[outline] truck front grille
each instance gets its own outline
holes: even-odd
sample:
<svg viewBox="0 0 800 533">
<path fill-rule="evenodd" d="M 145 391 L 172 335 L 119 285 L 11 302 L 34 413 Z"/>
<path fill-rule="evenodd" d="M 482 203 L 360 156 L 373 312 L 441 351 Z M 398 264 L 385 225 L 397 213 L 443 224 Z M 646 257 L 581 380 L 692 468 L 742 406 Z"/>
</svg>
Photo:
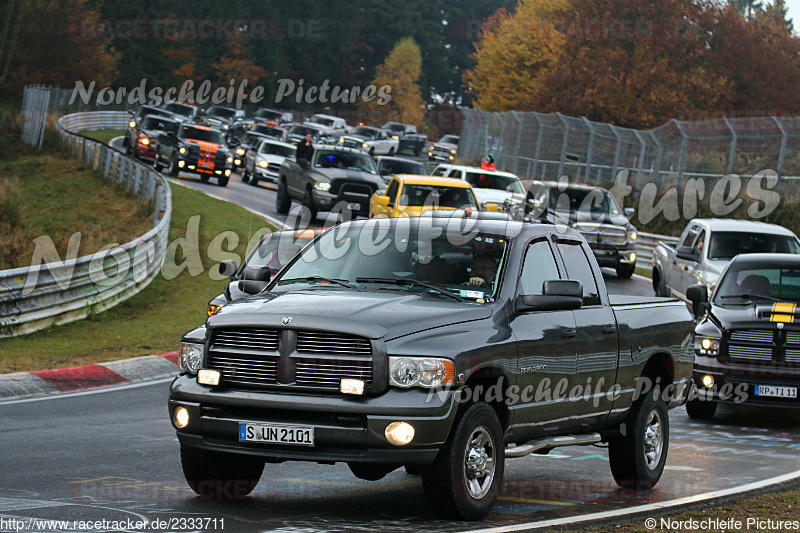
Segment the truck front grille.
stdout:
<svg viewBox="0 0 800 533">
<path fill-rule="evenodd" d="M 729 356 L 733 359 L 742 359 L 751 362 L 772 362 L 772 347 L 754 347 L 731 345 L 729 348 Z"/>
<path fill-rule="evenodd" d="M 298 386 L 333 390 L 338 391 L 342 378 L 365 380 L 367 388 L 371 383 L 373 370 L 372 346 L 369 339 L 346 334 L 308 330 L 294 330 L 295 335 L 289 330 L 258 328 L 219 328 L 212 331 L 205 367 L 218 370 L 222 373 L 222 384 L 268 389 L 277 387 Z"/>
<path fill-rule="evenodd" d="M 768 330 L 735 330 L 730 332 L 730 341 L 733 342 L 762 343 L 771 345 L 773 341 L 773 332 Z"/>
<path fill-rule="evenodd" d="M 621 227 L 607 224 L 581 223 L 574 224 L 576 230 L 580 231 L 589 244 L 604 244 L 621 245 L 626 243 L 627 230 Z"/>
</svg>

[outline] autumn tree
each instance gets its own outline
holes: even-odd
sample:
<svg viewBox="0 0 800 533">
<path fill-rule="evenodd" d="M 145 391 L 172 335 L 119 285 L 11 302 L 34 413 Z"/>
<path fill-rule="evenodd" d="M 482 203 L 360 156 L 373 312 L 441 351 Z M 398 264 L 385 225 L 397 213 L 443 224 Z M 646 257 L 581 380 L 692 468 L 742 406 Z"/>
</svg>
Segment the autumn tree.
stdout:
<svg viewBox="0 0 800 533">
<path fill-rule="evenodd" d="M 162 60 L 165 64 L 164 82 L 173 86 L 178 86 L 187 80 L 198 81 L 203 77 L 197 73 L 197 56 L 191 43 L 181 39 L 179 35 L 176 33 L 167 37 L 166 41 L 161 49 Z M 177 16 L 173 13 L 163 21 L 165 24 L 173 21 L 177 21 Z"/>
<path fill-rule="evenodd" d="M 515 13 L 511 15 L 502 9 L 484 23 L 481 37 L 476 43 L 474 57 L 476 64 L 475 68 L 465 73 L 464 80 L 470 92 L 474 95 L 476 106 L 488 111 L 528 110 L 536 108 L 546 77 L 561 53 L 565 40 L 560 23 L 556 19 L 557 11 L 565 7 L 567 0 L 522 0 Z"/>
<path fill-rule="evenodd" d="M 231 79 L 238 83 L 246 79 L 251 86 L 268 75 L 266 70 L 246 58 L 245 40 L 236 36 L 233 36 L 227 40 L 225 53 L 213 66 L 217 81 L 220 86 L 227 85 Z"/>
<path fill-rule="evenodd" d="M 29 83 L 40 83 L 72 87 L 78 79 L 87 85 L 94 80 L 101 87 L 108 85 L 115 77 L 118 60 L 115 52 L 110 46 L 110 37 L 98 31 L 99 13 L 88 0 L 23 0 L 8 34 L 14 39 L 3 46 L 5 59 L 0 84 L 6 88 L 16 90 Z"/>
<path fill-rule="evenodd" d="M 363 107 L 374 116 L 369 121 L 392 120 L 410 124 L 419 125 L 423 115 L 423 101 L 419 84 L 422 62 L 420 48 L 411 37 L 399 40 L 384 62 L 377 67 L 375 77 L 372 81 L 372 85 L 378 89 L 377 97 L 370 102 L 366 102 Z M 390 100 L 381 97 L 381 91 L 387 87 L 391 90 L 388 93 Z"/>
</svg>

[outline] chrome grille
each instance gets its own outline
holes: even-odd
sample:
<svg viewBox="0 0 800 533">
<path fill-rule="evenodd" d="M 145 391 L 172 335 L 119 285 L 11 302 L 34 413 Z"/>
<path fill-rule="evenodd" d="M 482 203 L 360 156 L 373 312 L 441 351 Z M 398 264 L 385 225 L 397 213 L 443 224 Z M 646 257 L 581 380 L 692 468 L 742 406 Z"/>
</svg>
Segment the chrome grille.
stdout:
<svg viewBox="0 0 800 533">
<path fill-rule="evenodd" d="M 747 361 L 772 362 L 772 349 L 769 347 L 754 347 L 731 345 L 728 349 L 729 357 L 733 359 L 746 359 Z"/>
<path fill-rule="evenodd" d="M 796 349 L 787 349 L 785 353 L 785 362 L 792 364 L 800 364 L 800 350 Z"/>
<path fill-rule="evenodd" d="M 213 349 L 209 354 L 208 367 L 220 370 L 222 374 L 222 380 L 224 384 L 259 385 L 272 385 L 277 383 L 277 364 L 278 358 L 277 354 L 271 356 L 248 354 L 216 353 Z"/>
<path fill-rule="evenodd" d="M 618 245 L 625 244 L 627 233 L 626 229 L 618 226 L 597 224 L 584 224 L 578 223 L 573 227 L 581 232 L 589 244 L 609 244 Z"/>
<path fill-rule="evenodd" d="M 341 379 L 356 379 L 365 381 L 368 387 L 372 377 L 372 360 L 313 359 L 309 358 L 298 358 L 296 365 L 296 384 L 303 386 L 321 387 L 339 389 Z"/>
<path fill-rule="evenodd" d="M 273 329 L 256 329 L 238 328 L 236 329 L 229 329 L 217 330 L 212 340 L 212 349 L 239 349 L 263 351 L 278 351 L 278 331 Z"/>
<path fill-rule="evenodd" d="M 752 343 L 773 344 L 773 332 L 769 330 L 735 330 L 730 333 L 730 342 L 747 342 Z"/>
<path fill-rule="evenodd" d="M 789 344 L 796 345 L 800 345 L 800 332 L 786 332 L 786 343 Z"/>
<path fill-rule="evenodd" d="M 361 148 L 361 146 L 363 142 L 361 141 L 350 139 L 344 139 L 342 143 L 341 144 L 346 147 L 351 148 Z"/>
<path fill-rule="evenodd" d="M 298 331 L 297 348 L 298 353 L 330 354 L 360 356 L 360 357 L 371 358 L 371 346 L 368 339 L 336 333 L 332 333 L 309 331 Z"/>
</svg>

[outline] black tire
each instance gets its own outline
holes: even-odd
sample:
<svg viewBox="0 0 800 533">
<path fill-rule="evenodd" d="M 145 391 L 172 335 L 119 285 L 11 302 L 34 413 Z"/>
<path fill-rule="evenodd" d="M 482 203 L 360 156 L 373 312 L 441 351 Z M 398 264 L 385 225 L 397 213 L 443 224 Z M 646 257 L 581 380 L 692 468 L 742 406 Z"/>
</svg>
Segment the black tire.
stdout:
<svg viewBox="0 0 800 533">
<path fill-rule="evenodd" d="M 225 175 L 218 177 L 217 181 L 217 185 L 221 187 L 226 187 L 229 181 L 229 176 L 223 176 Z"/>
<path fill-rule="evenodd" d="M 670 294 L 665 281 L 659 270 L 654 269 L 652 273 L 652 277 L 654 281 L 654 287 L 655 295 L 659 297 L 669 297 Z"/>
<path fill-rule="evenodd" d="M 372 157 L 376 156 L 375 155 L 375 152 L 374 147 L 371 147 L 368 152 L 368 154 Z"/>
<path fill-rule="evenodd" d="M 393 156 L 395 155 L 395 151 L 394 147 L 392 147 L 389 149 L 388 156 Z"/>
<path fill-rule="evenodd" d="M 425 469 L 422 476 L 424 491 L 429 504 L 434 512 L 445 517 L 462 520 L 479 520 L 489 513 L 500 494 L 504 470 L 504 444 L 502 427 L 495 411 L 487 403 L 479 402 L 469 406 L 458 416 L 447 440 L 432 464 Z"/>
<path fill-rule="evenodd" d="M 125 141 L 126 149 L 125 151 L 126 155 L 133 157 L 134 155 L 134 149 L 132 144 L 128 138 L 126 137 Z"/>
<path fill-rule="evenodd" d="M 281 214 L 287 214 L 291 206 L 291 200 L 289 196 L 285 180 L 282 179 L 279 184 L 276 197 L 276 211 Z"/>
<path fill-rule="evenodd" d="M 620 263 L 616 268 L 616 272 L 618 277 L 622 279 L 630 279 L 635 271 L 635 264 Z"/>
<path fill-rule="evenodd" d="M 318 211 L 318 209 L 315 205 L 313 199 L 313 195 L 310 189 L 307 189 L 304 195 L 303 200 L 303 206 L 309 210 L 311 217 L 311 221 L 316 220 Z"/>
<path fill-rule="evenodd" d="M 414 148 L 413 152 L 415 156 L 419 157 L 421 154 L 422 148 L 420 145 L 416 145 Z"/>
<path fill-rule="evenodd" d="M 686 409 L 687 413 L 690 418 L 701 420 L 710 420 L 714 417 L 717 407 L 717 402 L 708 400 L 704 400 L 700 398 L 695 398 L 686 402 Z"/>
<path fill-rule="evenodd" d="M 250 177 L 246 167 L 245 165 L 242 169 L 241 179 L 243 183 L 247 183 L 246 184 L 250 182 Z"/>
<path fill-rule="evenodd" d="M 181 446 L 181 463 L 185 478 L 192 490 L 202 498 L 207 499 L 221 500 L 240 499 L 251 493 L 255 488 L 263 472 L 265 461 L 257 457 L 205 451 Z"/>
<path fill-rule="evenodd" d="M 614 479 L 621 488 L 637 490 L 650 490 L 660 479 L 666 462 L 669 440 L 669 419 L 666 404 L 659 389 L 654 400 L 654 391 L 645 394 L 635 402 L 626 421 L 626 435 L 613 438 L 609 442 L 609 462 Z"/>
<path fill-rule="evenodd" d="M 204 173 L 200 173 L 199 176 L 201 181 L 205 183 L 209 182 L 210 178 L 210 175 Z"/>
<path fill-rule="evenodd" d="M 155 154 L 153 164 L 153 168 L 157 171 L 161 171 L 162 167 L 160 160 L 160 152 L 157 150 Z"/>
<path fill-rule="evenodd" d="M 260 180 L 256 175 L 252 175 L 250 178 L 250 185 L 257 187 L 260 181 Z"/>
<path fill-rule="evenodd" d="M 177 156 L 173 155 L 174 156 L 170 159 L 170 163 L 167 172 L 170 176 L 176 177 L 179 173 L 179 169 L 177 163 Z"/>
</svg>

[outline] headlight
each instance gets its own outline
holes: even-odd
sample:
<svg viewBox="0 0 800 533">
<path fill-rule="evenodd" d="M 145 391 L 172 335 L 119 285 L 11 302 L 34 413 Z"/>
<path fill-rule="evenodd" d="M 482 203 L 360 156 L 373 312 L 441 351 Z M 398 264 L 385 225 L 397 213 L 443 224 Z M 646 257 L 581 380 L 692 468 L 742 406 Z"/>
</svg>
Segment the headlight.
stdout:
<svg viewBox="0 0 800 533">
<path fill-rule="evenodd" d="M 231 127 L 229 125 L 225 124 L 223 124 L 222 127 L 223 129 L 227 130 Z"/>
<path fill-rule="evenodd" d="M 636 230 L 632 230 L 628 232 L 627 236 L 627 240 L 631 242 L 636 240 L 638 237 Z"/>
<path fill-rule="evenodd" d="M 202 364 L 203 352 L 203 344 L 180 343 L 179 369 L 183 372 L 188 372 L 192 374 L 196 374 Z"/>
<path fill-rule="evenodd" d="M 399 136 L 395 135 L 393 135 L 392 138 L 394 140 L 399 140 Z"/>
<path fill-rule="evenodd" d="M 431 388 L 451 384 L 455 381 L 454 363 L 450 359 L 414 357 L 389 357 L 390 373 L 390 385 L 404 388 L 415 387 L 422 387 Z"/>
<path fill-rule="evenodd" d="M 236 154 L 240 156 L 244 156 L 246 152 L 245 151 L 245 150 L 241 148 L 237 148 L 236 150 Z"/>
<path fill-rule="evenodd" d="M 329 191 L 331 186 L 332 185 L 328 182 L 316 182 L 314 186 L 316 190 L 323 191 Z"/>
<path fill-rule="evenodd" d="M 719 356 L 720 343 L 719 339 L 707 337 L 697 337 L 695 340 L 695 352 L 699 355 L 713 357 Z"/>
<path fill-rule="evenodd" d="M 450 153 L 454 155 L 457 153 L 457 150 L 453 149 L 452 150 L 451 148 Z"/>
<path fill-rule="evenodd" d="M 338 141 L 338 142 L 343 144 L 344 142 L 344 138 L 342 137 L 340 137 Z"/>
<path fill-rule="evenodd" d="M 134 128 L 136 126 L 136 122 L 135 120 L 131 120 L 129 123 L 129 127 Z"/>
<path fill-rule="evenodd" d="M 140 143 L 145 146 L 150 144 L 150 140 L 148 138 L 144 137 L 139 140 Z"/>
<path fill-rule="evenodd" d="M 431 146 L 429 146 L 428 150 L 431 151 L 433 151 L 434 147 L 432 144 Z"/>
<path fill-rule="evenodd" d="M 184 147 L 180 147 L 179 149 L 179 153 L 181 154 L 185 154 L 187 151 L 188 150 Z"/>
<path fill-rule="evenodd" d="M 369 145 L 366 143 L 362 143 L 362 148 L 367 149 L 369 148 Z"/>
<path fill-rule="evenodd" d="M 233 162 L 233 158 L 232 156 L 228 156 L 226 159 L 226 160 L 228 163 L 232 163 Z"/>
<path fill-rule="evenodd" d="M 267 168 L 268 166 L 268 162 L 263 160 L 262 160 L 258 162 L 258 166 L 262 168 Z"/>
</svg>

